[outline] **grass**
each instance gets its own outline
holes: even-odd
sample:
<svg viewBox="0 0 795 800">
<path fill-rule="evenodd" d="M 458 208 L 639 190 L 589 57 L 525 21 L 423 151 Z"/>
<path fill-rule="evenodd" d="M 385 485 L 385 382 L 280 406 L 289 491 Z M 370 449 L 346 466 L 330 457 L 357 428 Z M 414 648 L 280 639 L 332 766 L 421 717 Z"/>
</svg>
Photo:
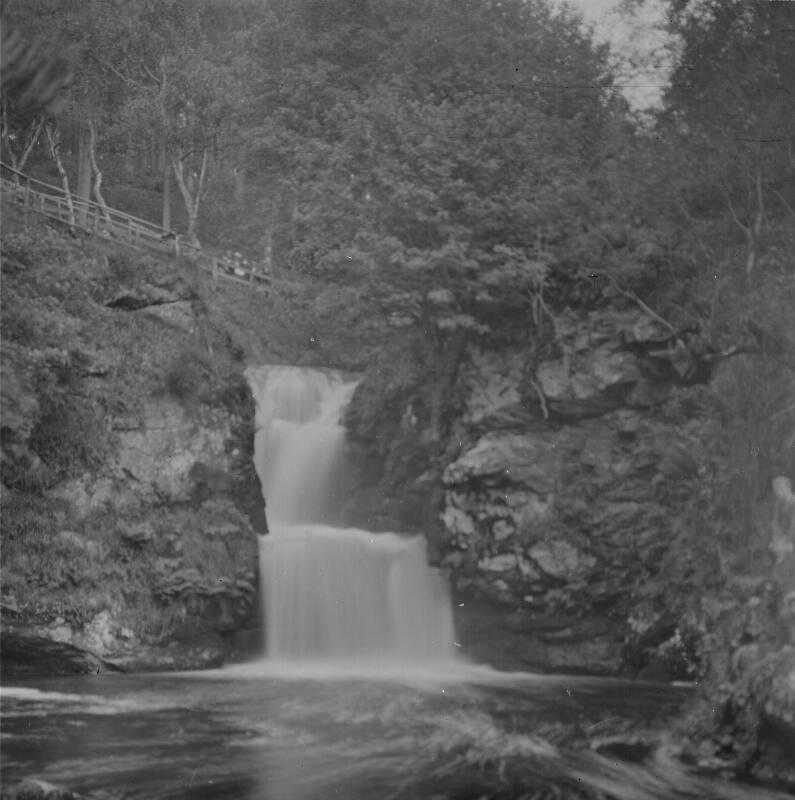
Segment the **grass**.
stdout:
<svg viewBox="0 0 795 800">
<path fill-rule="evenodd" d="M 184 507 L 151 509 L 125 515 L 124 523 L 113 509 L 97 509 L 84 519 L 76 518 L 68 503 L 26 493 L 6 492 L 2 498 L 3 534 L 2 563 L 4 600 L 30 615 L 50 621 L 61 618 L 68 623 L 81 626 L 105 610 L 119 626 L 129 627 L 139 636 L 152 641 L 175 634 L 175 626 L 185 624 L 200 630 L 206 605 L 217 594 L 227 594 L 236 601 L 252 602 L 256 554 L 255 538 L 246 521 L 230 504 L 215 502 L 195 510 Z M 123 536 L 124 526 L 138 522 L 151 523 L 155 533 L 152 541 L 140 546 L 128 543 Z"/>
</svg>

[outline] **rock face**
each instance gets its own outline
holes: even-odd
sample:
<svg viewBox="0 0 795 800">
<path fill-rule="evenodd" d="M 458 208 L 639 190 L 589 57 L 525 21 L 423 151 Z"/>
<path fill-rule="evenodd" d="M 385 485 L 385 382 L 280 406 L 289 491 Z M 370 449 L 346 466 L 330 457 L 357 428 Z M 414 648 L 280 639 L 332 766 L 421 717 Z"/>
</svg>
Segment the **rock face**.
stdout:
<svg viewBox="0 0 795 800">
<path fill-rule="evenodd" d="M 695 361 L 662 325 L 637 310 L 562 314 L 556 321 L 555 343 L 544 348 L 513 345 L 494 350 L 469 345 L 446 398 L 448 436 L 435 443 L 427 400 L 420 385 L 374 391 L 365 386 L 348 416 L 354 440 L 368 444 L 364 423 L 368 419 L 367 396 L 378 394 L 380 402 L 392 403 L 391 418 L 401 422 L 379 486 L 387 508 L 400 493 L 434 506 L 441 522 L 403 516 L 402 523 L 425 529 L 439 565 L 449 569 L 455 594 L 463 601 L 460 629 L 469 630 L 466 600 L 499 604 L 492 624 L 504 629 L 508 663 L 562 665 L 602 672 L 617 668 L 625 622 L 631 617 L 632 590 L 655 574 L 670 534 L 669 503 L 675 501 L 676 488 L 696 476 L 699 466 L 689 451 L 698 431 L 690 422 L 661 413 L 661 405 L 690 381 L 698 379 Z M 567 620 L 555 631 L 527 630 L 522 647 L 504 622 L 506 608 L 528 616 L 561 615 Z M 585 629 L 579 635 L 576 619 L 600 623 Z M 501 661 L 495 642 L 491 661 Z"/>
<path fill-rule="evenodd" d="M 111 423 L 116 434 L 113 451 L 97 474 L 74 479 L 58 487 L 57 494 L 68 500 L 85 513 L 107 502 L 117 508 L 165 499 L 174 502 L 189 502 L 195 483 L 191 471 L 196 464 L 210 464 L 219 472 L 230 471 L 232 463 L 228 446 L 233 437 L 232 429 L 238 422 L 227 412 L 217 409 L 188 409 L 177 400 L 165 397 L 147 402 L 139 416 L 114 418 Z"/>
<path fill-rule="evenodd" d="M 6 619 L 5 631 L 0 632 L 0 644 L 3 653 L 2 664 L 3 678 L 97 673 L 112 667 L 91 653 L 59 640 L 58 635 L 53 638 L 40 635 L 42 629 L 33 629 L 29 626 L 24 626 L 18 629 Z"/>
<path fill-rule="evenodd" d="M 113 663 L 121 668 L 181 668 L 219 665 L 243 630 L 258 628 L 256 530 L 264 530 L 263 500 L 252 462 L 254 404 L 244 377 L 246 348 L 237 333 L 207 301 L 226 302 L 189 263 L 81 246 L 46 230 L 3 237 L 3 253 L 14 252 L 29 266 L 24 273 L 4 275 L 2 364 L 3 404 L 0 468 L 3 490 L 2 607 L 3 669 L 16 672 L 90 670 Z"/>
<path fill-rule="evenodd" d="M 223 640 L 257 624 L 258 549 L 255 528 L 245 512 L 246 504 L 263 507 L 260 491 L 248 463 L 248 447 L 235 439 L 236 419 L 220 410 L 187 411 L 174 402 L 162 400 L 149 406 L 152 414 L 139 420 L 136 429 L 119 431 L 117 446 L 101 470 L 55 487 L 48 495 L 68 508 L 70 528 L 55 532 L 47 555 L 74 566 L 64 602 L 88 589 L 85 603 L 58 616 L 23 614 L 17 610 L 13 588 L 6 586 L 2 622 L 4 673 L 16 675 L 100 671 L 104 668 L 168 670 L 220 666 L 229 650 Z M 259 494 L 259 504 L 250 494 Z M 91 596 L 104 598 L 101 604 Z"/>
</svg>

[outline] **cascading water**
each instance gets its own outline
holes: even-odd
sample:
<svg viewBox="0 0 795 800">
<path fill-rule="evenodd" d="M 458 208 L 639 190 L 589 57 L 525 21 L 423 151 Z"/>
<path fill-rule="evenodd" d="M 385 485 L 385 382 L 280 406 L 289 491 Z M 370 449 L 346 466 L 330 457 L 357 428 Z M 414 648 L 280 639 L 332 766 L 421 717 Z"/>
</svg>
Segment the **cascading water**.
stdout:
<svg viewBox="0 0 795 800">
<path fill-rule="evenodd" d="M 260 556 L 267 635 L 267 655 L 270 660 L 313 660 L 398 662 L 415 664 L 453 660 L 453 625 L 448 589 L 442 576 L 428 565 L 424 538 L 330 526 L 342 517 L 345 436 L 339 418 L 356 385 L 334 372 L 292 367 L 263 367 L 247 373 L 257 401 L 257 432 L 255 442 L 255 464 L 263 487 L 271 533 L 261 539 Z"/>
</svg>

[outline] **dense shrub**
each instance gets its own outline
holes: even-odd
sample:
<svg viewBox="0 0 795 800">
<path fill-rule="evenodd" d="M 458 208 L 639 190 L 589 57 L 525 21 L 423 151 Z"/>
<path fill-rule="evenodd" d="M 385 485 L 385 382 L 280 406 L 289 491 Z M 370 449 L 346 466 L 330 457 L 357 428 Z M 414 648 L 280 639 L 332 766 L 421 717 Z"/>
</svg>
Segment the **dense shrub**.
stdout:
<svg viewBox="0 0 795 800">
<path fill-rule="evenodd" d="M 197 401 L 200 395 L 209 382 L 211 371 L 208 357 L 200 351 L 194 348 L 189 348 L 176 355 L 168 366 L 164 377 L 165 389 L 170 396 L 186 404 L 191 404 Z"/>
</svg>

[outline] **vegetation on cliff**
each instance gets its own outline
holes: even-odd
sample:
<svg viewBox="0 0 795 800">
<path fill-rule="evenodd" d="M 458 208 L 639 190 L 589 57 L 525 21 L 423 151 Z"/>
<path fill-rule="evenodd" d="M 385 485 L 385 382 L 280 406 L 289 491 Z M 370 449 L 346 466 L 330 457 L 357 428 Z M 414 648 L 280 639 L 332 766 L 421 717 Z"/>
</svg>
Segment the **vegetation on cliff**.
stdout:
<svg viewBox="0 0 795 800">
<path fill-rule="evenodd" d="M 28 226 L 7 207 L 2 242 L 2 418 L 3 616 L 5 624 L 71 629 L 83 645 L 102 655 L 139 641 L 152 642 L 205 630 L 225 632 L 251 615 L 256 588 L 256 550 L 251 521 L 242 514 L 259 488 L 250 463 L 253 404 L 242 374 L 251 333 L 241 340 L 235 325 L 225 326 L 218 315 L 221 293 L 191 265 L 73 239 L 38 222 Z M 161 418 L 183 426 L 194 441 L 184 454 L 186 474 L 192 461 L 216 454 L 230 471 L 219 494 L 211 477 L 194 470 L 181 492 L 170 490 L 182 466 L 163 462 L 158 473 L 143 457 L 152 437 L 166 441 L 161 458 L 180 456 L 177 432 L 148 431 Z M 190 433 L 194 426 L 218 426 L 218 435 Z"/>
</svg>

